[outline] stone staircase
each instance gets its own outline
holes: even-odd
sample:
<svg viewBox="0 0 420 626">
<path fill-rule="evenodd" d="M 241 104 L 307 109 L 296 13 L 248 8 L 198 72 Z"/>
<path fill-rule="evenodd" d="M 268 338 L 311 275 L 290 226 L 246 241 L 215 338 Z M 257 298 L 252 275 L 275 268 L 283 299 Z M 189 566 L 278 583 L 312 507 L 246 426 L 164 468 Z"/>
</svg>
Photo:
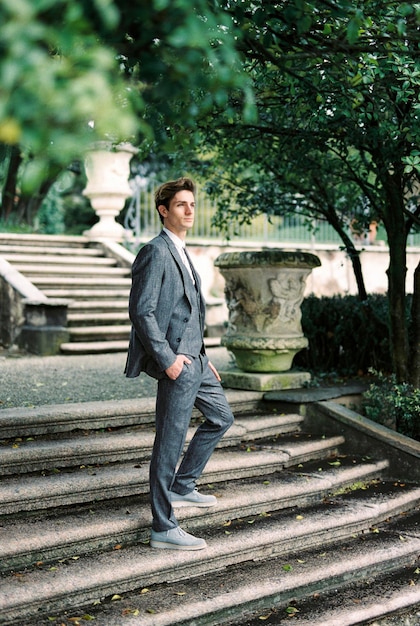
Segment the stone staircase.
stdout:
<svg viewBox="0 0 420 626">
<path fill-rule="evenodd" d="M 48 298 L 69 300 L 67 320 L 70 340 L 61 345 L 61 352 L 67 354 L 99 353 L 126 350 L 130 329 L 128 314 L 128 298 L 131 283 L 129 253 L 126 258 L 119 256 L 122 248 L 106 242 L 91 242 L 85 237 L 26 235 L 19 235 L 0 233 L 0 256 L 25 277 Z"/>
<path fill-rule="evenodd" d="M 263 401 L 260 393 L 227 390 L 227 396 L 237 419 L 206 466 L 200 489 L 218 496 L 218 506 L 208 509 L 186 508 L 176 510 L 181 526 L 207 539 L 208 549 L 196 552 L 152 550 L 148 544 L 151 521 L 148 500 L 148 464 L 153 438 L 153 399 L 82 403 L 0 411 L 1 466 L 0 495 L 0 624 L 30 626 L 82 624 L 93 619 L 97 626 L 255 625 L 262 623 L 281 625 L 293 623 L 323 626 L 361 624 L 379 616 L 420 603 L 419 569 L 420 539 L 419 521 L 420 485 L 415 481 L 420 447 L 398 440 L 396 449 L 386 428 L 374 427 L 345 408 L 335 409 L 332 403 L 316 403 L 311 410 L 293 410 L 283 403 Z M 358 436 L 351 437 L 350 421 Z M 190 429 L 200 416 L 196 412 Z"/>
</svg>

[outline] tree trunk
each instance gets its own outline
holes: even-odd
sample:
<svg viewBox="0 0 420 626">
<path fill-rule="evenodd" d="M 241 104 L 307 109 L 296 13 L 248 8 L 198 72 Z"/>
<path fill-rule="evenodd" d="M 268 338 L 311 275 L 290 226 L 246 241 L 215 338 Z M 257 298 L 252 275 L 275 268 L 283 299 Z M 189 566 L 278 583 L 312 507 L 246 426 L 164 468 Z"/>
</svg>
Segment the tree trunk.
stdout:
<svg viewBox="0 0 420 626">
<path fill-rule="evenodd" d="M 352 243 L 349 248 L 346 245 L 346 251 L 349 256 L 352 263 L 353 270 L 355 277 L 358 289 L 359 298 L 362 302 L 367 300 L 367 294 L 364 282 L 363 273 L 361 264 L 360 259 L 360 255 Z"/>
<path fill-rule="evenodd" d="M 412 339 L 410 355 L 409 382 L 416 388 L 420 388 L 420 261 L 414 273 L 413 298 L 411 311 L 412 329 Z"/>
<path fill-rule="evenodd" d="M 333 207 L 331 207 L 326 215 L 328 221 L 336 231 L 343 242 L 347 253 L 351 261 L 357 285 L 359 298 L 362 302 L 367 300 L 367 294 L 364 281 L 362 268 L 360 260 L 360 255 L 357 249 L 356 249 L 352 240 L 348 235 L 341 222 L 338 218 Z"/>
<path fill-rule="evenodd" d="M 397 382 L 402 383 L 408 381 L 408 360 L 409 348 L 406 315 L 406 296 L 405 285 L 407 268 L 406 267 L 406 251 L 405 238 L 402 232 L 400 236 L 395 232 L 392 238 L 388 237 L 389 244 L 390 258 L 389 266 L 387 271 L 389 287 L 388 295 L 389 305 L 390 327 L 390 345 L 393 364 L 393 370 L 396 376 Z"/>
<path fill-rule="evenodd" d="M 9 149 L 11 150 L 9 163 L 5 183 L 3 188 L 2 213 L 3 220 L 6 222 L 14 211 L 17 203 L 17 182 L 18 170 L 22 160 L 21 152 L 18 146 L 13 146 Z"/>
</svg>

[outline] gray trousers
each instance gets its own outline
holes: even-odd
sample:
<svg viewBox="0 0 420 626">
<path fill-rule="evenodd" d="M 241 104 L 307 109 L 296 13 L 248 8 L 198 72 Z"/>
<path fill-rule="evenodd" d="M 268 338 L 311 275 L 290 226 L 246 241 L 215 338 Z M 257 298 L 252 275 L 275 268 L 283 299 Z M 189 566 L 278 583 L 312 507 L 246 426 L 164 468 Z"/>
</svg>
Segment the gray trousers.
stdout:
<svg viewBox="0 0 420 626">
<path fill-rule="evenodd" d="M 152 526 L 154 531 L 164 531 L 176 527 L 178 523 L 174 514 L 169 495 L 170 490 L 183 495 L 190 492 L 196 487 L 196 483 L 219 440 L 233 423 L 233 415 L 227 401 L 222 387 L 209 367 L 207 355 L 194 358 L 190 357 L 192 364 L 184 364 L 183 370 L 179 377 L 174 381 L 166 377 L 159 380 L 156 404 L 156 433 L 150 465 L 150 492 L 153 521 Z M 182 454 L 194 405 L 201 411 L 205 419 L 198 427 L 184 455 L 177 471 L 177 466 Z"/>
</svg>

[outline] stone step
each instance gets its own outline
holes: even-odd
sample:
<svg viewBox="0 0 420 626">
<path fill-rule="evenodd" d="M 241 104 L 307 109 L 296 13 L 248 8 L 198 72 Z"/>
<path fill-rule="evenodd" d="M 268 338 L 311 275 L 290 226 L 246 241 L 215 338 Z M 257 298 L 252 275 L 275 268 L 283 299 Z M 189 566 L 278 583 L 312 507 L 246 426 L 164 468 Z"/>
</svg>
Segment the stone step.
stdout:
<svg viewBox="0 0 420 626">
<path fill-rule="evenodd" d="M 8 258 L 4 255 L 8 254 L 13 255 L 17 254 L 24 255 L 50 255 L 53 251 L 53 255 L 78 257 L 82 256 L 89 257 L 100 257 L 103 253 L 100 248 L 88 247 L 74 247 L 55 246 L 52 251 L 50 246 L 23 244 L 19 245 L 18 243 L 0 243 L 0 256 Z"/>
<path fill-rule="evenodd" d="M 270 615 L 271 620 L 275 619 L 276 626 L 290 626 L 291 617 L 290 609 L 296 609 L 296 618 L 299 626 L 354 626 L 363 624 L 373 626 L 417 626 L 420 622 L 420 586 L 416 584 L 419 561 L 408 559 L 403 567 L 399 568 L 395 560 L 386 562 L 379 560 L 375 562 L 375 554 L 369 545 L 371 562 L 370 572 L 374 571 L 369 577 L 360 577 L 356 562 L 354 583 L 342 579 L 342 584 L 338 589 L 333 587 L 322 593 L 318 593 L 313 596 L 296 598 L 286 607 L 286 603 L 272 607 L 261 613 Z M 385 575 L 375 571 L 375 564 L 380 567 L 384 566 Z M 107 615 L 106 626 L 114 626 L 119 622 L 111 621 Z M 241 622 L 235 622 L 235 626 L 241 626 Z M 98 626 L 106 624 L 99 621 Z"/>
<path fill-rule="evenodd" d="M 128 310 L 128 301 L 123 302 L 121 301 L 115 301 L 115 299 L 109 300 L 102 300 L 102 298 L 99 302 L 94 300 L 92 301 L 73 301 L 69 303 L 68 308 L 68 314 L 83 312 L 103 312 L 115 310 L 115 311 Z"/>
<path fill-rule="evenodd" d="M 206 538 L 208 547 L 200 552 L 152 550 L 145 544 L 127 547 L 114 545 L 117 549 L 56 564 L 53 568 L 40 565 L 32 570 L 5 577 L 2 583 L 0 610 L 4 624 L 19 623 L 30 624 L 30 619 L 35 617 L 38 625 L 41 616 L 49 617 L 61 612 L 92 605 L 100 599 L 135 591 L 139 602 L 153 586 L 162 584 L 170 594 L 172 583 L 223 571 L 230 567 L 242 569 L 241 588 L 237 591 L 209 586 L 204 578 L 205 597 L 213 596 L 213 602 L 204 600 L 204 615 L 209 612 L 214 621 L 191 621 L 191 604 L 184 606 L 178 616 L 150 613 L 143 608 L 141 624 L 167 624 L 218 624 L 229 623 L 226 617 L 235 620 L 262 606 L 262 601 L 270 605 L 332 589 L 348 581 L 371 577 L 379 571 L 384 572 L 417 563 L 420 546 L 420 536 L 404 531 L 404 517 L 400 517 L 393 533 L 369 534 L 369 542 L 365 538 L 370 529 L 376 530 L 378 524 L 410 508 L 420 497 L 419 488 L 372 498 L 363 497 L 340 498 L 333 506 L 326 504 L 307 509 L 244 520 L 201 533 Z M 258 572 L 263 563 L 267 564 L 264 576 Z M 150 597 L 143 604 L 144 608 L 151 601 Z M 347 550 L 340 551 L 345 541 Z"/>
<path fill-rule="evenodd" d="M 68 327 L 84 325 L 85 326 L 94 325 L 120 324 L 123 322 L 130 323 L 127 307 L 125 311 L 103 312 L 76 313 L 70 312 L 67 314 Z"/>
<path fill-rule="evenodd" d="M 127 323 L 126 325 L 112 325 L 90 326 L 70 326 L 68 329 L 71 343 L 79 341 L 84 342 L 88 341 L 109 340 L 121 340 L 125 339 L 128 342 L 131 330 L 131 324 Z"/>
<path fill-rule="evenodd" d="M 96 255 L 88 255 L 84 256 L 79 253 L 78 255 L 54 255 L 40 252 L 37 254 L 0 252 L 1 256 L 14 266 L 20 267 L 30 265 L 33 272 L 39 263 L 45 271 L 48 266 L 57 267 L 62 267 L 67 271 L 68 264 L 75 267 L 84 266 L 104 266 L 111 267 L 116 265 L 116 261 L 112 258 Z"/>
<path fill-rule="evenodd" d="M 405 523 L 393 526 L 384 540 L 373 534 L 363 533 L 347 541 L 312 550 L 301 551 L 278 558 L 229 567 L 228 574 L 222 578 L 220 572 L 174 582 L 168 585 L 154 585 L 120 596 L 118 601 L 106 597 L 101 603 L 91 604 L 71 614 L 90 616 L 97 626 L 122 626 L 122 617 L 134 626 L 254 626 L 264 622 L 278 626 L 288 626 L 295 623 L 301 626 L 353 626 L 357 625 L 418 626 L 420 587 L 416 584 L 419 561 L 414 552 L 420 538 L 411 536 L 410 530 Z M 411 609 L 414 617 L 410 619 L 399 612 Z M 37 626 L 46 626 L 52 622 L 45 619 L 37 622 Z M 66 614 L 57 615 L 56 624 L 63 623 Z M 389 621 L 370 621 L 389 614 Z M 337 564 L 337 554 L 342 554 L 346 557 Z M 401 545 L 402 541 L 410 543 Z"/>
<path fill-rule="evenodd" d="M 86 267 L 69 264 L 70 265 L 37 265 L 22 263 L 16 263 L 12 266 L 31 280 L 35 281 L 38 276 L 67 276 L 104 277 L 125 277 L 129 275 L 127 268 L 119 267 Z"/>
<path fill-rule="evenodd" d="M 154 439 L 154 429 L 147 427 L 111 432 L 93 432 L 85 434 L 68 434 L 63 438 L 35 439 L 29 438 L 18 443 L 13 439 L 3 445 L 0 461 L 0 472 L 4 475 L 10 475 L 41 470 L 74 467 L 81 465 L 88 465 L 121 462 L 132 460 L 142 461 L 149 459 Z M 238 446 L 241 442 L 254 440 L 286 433 L 296 433 L 296 438 L 273 442 L 273 449 L 280 453 L 276 463 L 283 462 L 285 453 L 299 459 L 308 454 L 310 458 L 318 458 L 319 453 L 328 450 L 334 450 L 345 441 L 342 437 L 324 438 L 317 439 L 311 436 L 297 435 L 302 419 L 298 416 L 268 416 L 238 418 L 219 444 L 224 447 L 231 446 Z M 195 431 L 195 427 L 189 427 L 187 442 L 190 441 Z"/>
<path fill-rule="evenodd" d="M 113 287 L 124 287 L 128 289 L 123 293 L 128 293 L 131 285 L 131 279 L 127 277 L 104 277 L 98 284 L 98 278 L 94 276 L 80 276 L 76 277 L 70 276 L 38 276 L 32 281 L 41 289 L 51 287 L 65 289 L 71 294 L 74 289 L 79 290 L 84 287 L 89 287 L 89 291 L 97 289 L 102 290 L 108 286 L 110 294 Z"/>
<path fill-rule="evenodd" d="M 151 397 L 138 399 L 130 399 L 114 401 L 97 401 L 66 404 L 46 405 L 31 407 L 19 407 L 0 410 L 0 439 L 15 437 L 30 437 L 34 435 L 40 435 L 69 432 L 80 429 L 85 430 L 101 429 L 147 425 L 154 425 L 155 398 Z M 227 389 L 225 393 L 233 413 L 260 415 L 262 394 L 258 392 Z M 296 428 L 304 419 L 299 415 L 295 415 Z M 192 416 L 194 420 L 201 414 L 195 409 Z M 289 414 L 289 420 L 293 419 Z"/>
<path fill-rule="evenodd" d="M 65 355 L 101 354 L 110 353 L 125 352 L 128 347 L 128 339 L 122 340 L 89 341 L 70 343 L 72 342 L 65 342 L 60 345 L 60 352 Z"/>
<path fill-rule="evenodd" d="M 144 484 L 128 502 L 110 502 L 105 505 L 91 503 L 75 512 L 66 510 L 47 517 L 19 518 L 15 516 L 2 519 L 2 541 L 0 545 L 0 571 L 18 570 L 40 561 L 47 562 L 57 559 L 68 558 L 75 554 L 85 554 L 102 550 L 111 550 L 117 542 L 126 546 L 149 540 L 151 520 L 147 498 L 137 495 L 144 492 Z M 177 509 L 177 517 L 181 524 L 187 524 L 190 529 L 199 532 L 205 527 L 223 525 L 227 520 L 270 513 L 276 511 L 317 504 L 337 490 L 341 491 L 355 483 L 368 485 L 372 480 L 379 478 L 387 463 L 382 461 L 377 463 L 368 462 L 346 467 L 335 468 L 330 467 L 324 472 L 283 472 L 265 480 L 243 481 L 246 473 L 242 475 L 242 482 L 231 477 L 230 482 L 213 485 L 212 493 L 218 497 L 218 505 L 207 509 L 192 507 Z M 216 455 L 210 462 L 203 479 L 204 483 L 219 472 L 224 472 L 223 464 Z M 261 475 L 267 478 L 262 464 Z M 208 487 L 204 487 L 202 492 L 209 492 Z"/>
<path fill-rule="evenodd" d="M 95 288 L 92 285 L 85 289 L 75 285 L 73 289 L 68 287 L 64 289 L 57 288 L 59 289 L 52 288 L 42 289 L 43 293 L 48 297 L 62 299 L 79 299 L 83 301 L 89 301 L 108 300 L 112 298 L 124 300 L 127 306 L 130 288 L 120 289 L 117 284 L 114 288 L 111 286 L 107 289 L 103 289 L 103 283 Z"/>
<path fill-rule="evenodd" d="M 91 245 L 90 241 L 86 237 L 80 236 L 54 235 L 26 234 L 0 233 L 0 243 L 6 245 L 11 244 L 21 246 L 26 246 L 47 247 L 50 251 L 52 247 L 59 247 L 84 248 Z"/>
<path fill-rule="evenodd" d="M 60 351 L 64 354 L 74 355 L 89 354 L 98 354 L 110 352 L 126 352 L 128 348 L 128 338 L 120 341 L 88 341 L 84 342 L 80 341 L 72 343 L 70 342 L 66 342 L 60 345 Z M 216 335 L 212 337 L 205 338 L 214 346 L 220 346 L 220 337 Z"/>
</svg>

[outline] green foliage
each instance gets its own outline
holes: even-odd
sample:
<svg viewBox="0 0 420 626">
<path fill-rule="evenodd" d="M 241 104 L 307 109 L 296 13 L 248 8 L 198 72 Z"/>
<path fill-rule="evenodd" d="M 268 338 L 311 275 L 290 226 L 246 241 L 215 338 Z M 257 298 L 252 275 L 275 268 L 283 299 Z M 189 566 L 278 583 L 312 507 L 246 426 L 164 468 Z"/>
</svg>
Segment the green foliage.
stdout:
<svg viewBox="0 0 420 626">
<path fill-rule="evenodd" d="M 64 233 L 63 206 L 61 194 L 57 186 L 53 185 L 48 194 L 42 203 L 35 220 L 35 230 L 40 233 L 47 234 L 60 234 Z"/>
<path fill-rule="evenodd" d="M 121 78 L 115 52 L 99 42 L 95 30 L 83 10 L 83 3 L 72 0 L 19 0 L 4 0 L 0 6 L 0 142 L 11 144 L 20 143 L 24 150 L 38 159 L 25 184 L 35 190 L 42 172 L 49 160 L 66 165 L 75 154 L 78 155 L 95 139 L 108 133 L 117 139 L 132 136 L 137 126 L 132 105 L 132 98 Z M 116 27 L 118 14 L 110 2 L 97 0 L 96 4 L 103 25 Z M 87 125 L 92 119 L 95 123 L 94 129 Z"/>
<path fill-rule="evenodd" d="M 371 384 L 368 390 L 363 394 L 362 409 L 366 417 L 382 424 L 392 422 L 395 426 L 397 431 L 412 438 L 420 440 L 420 389 L 412 386 L 407 383 L 398 384 L 394 375 L 387 376 L 382 373 L 371 371 L 376 377 L 375 382 Z"/>
<path fill-rule="evenodd" d="M 44 234 L 71 234 L 80 235 L 98 220 L 88 200 L 82 193 L 86 180 L 84 173 L 75 162 L 72 169 L 64 171 L 51 186 L 42 202 L 34 221 L 32 230 Z"/>
<path fill-rule="evenodd" d="M 252 110 L 252 99 L 247 79 L 239 63 L 231 16 L 207 0 L 197 0 L 192 8 L 188 0 L 134 3 L 130 0 L 18 0 L 3 0 L 0 7 L 0 143 L 19 144 L 45 164 L 50 158 L 63 165 L 79 155 L 95 140 L 109 138 L 115 141 L 149 141 L 158 127 L 163 140 L 166 125 L 178 124 L 178 132 L 189 126 L 189 142 L 193 123 L 199 112 L 208 111 L 215 102 L 222 104 L 231 85 L 243 92 L 244 112 Z"/>
</svg>

